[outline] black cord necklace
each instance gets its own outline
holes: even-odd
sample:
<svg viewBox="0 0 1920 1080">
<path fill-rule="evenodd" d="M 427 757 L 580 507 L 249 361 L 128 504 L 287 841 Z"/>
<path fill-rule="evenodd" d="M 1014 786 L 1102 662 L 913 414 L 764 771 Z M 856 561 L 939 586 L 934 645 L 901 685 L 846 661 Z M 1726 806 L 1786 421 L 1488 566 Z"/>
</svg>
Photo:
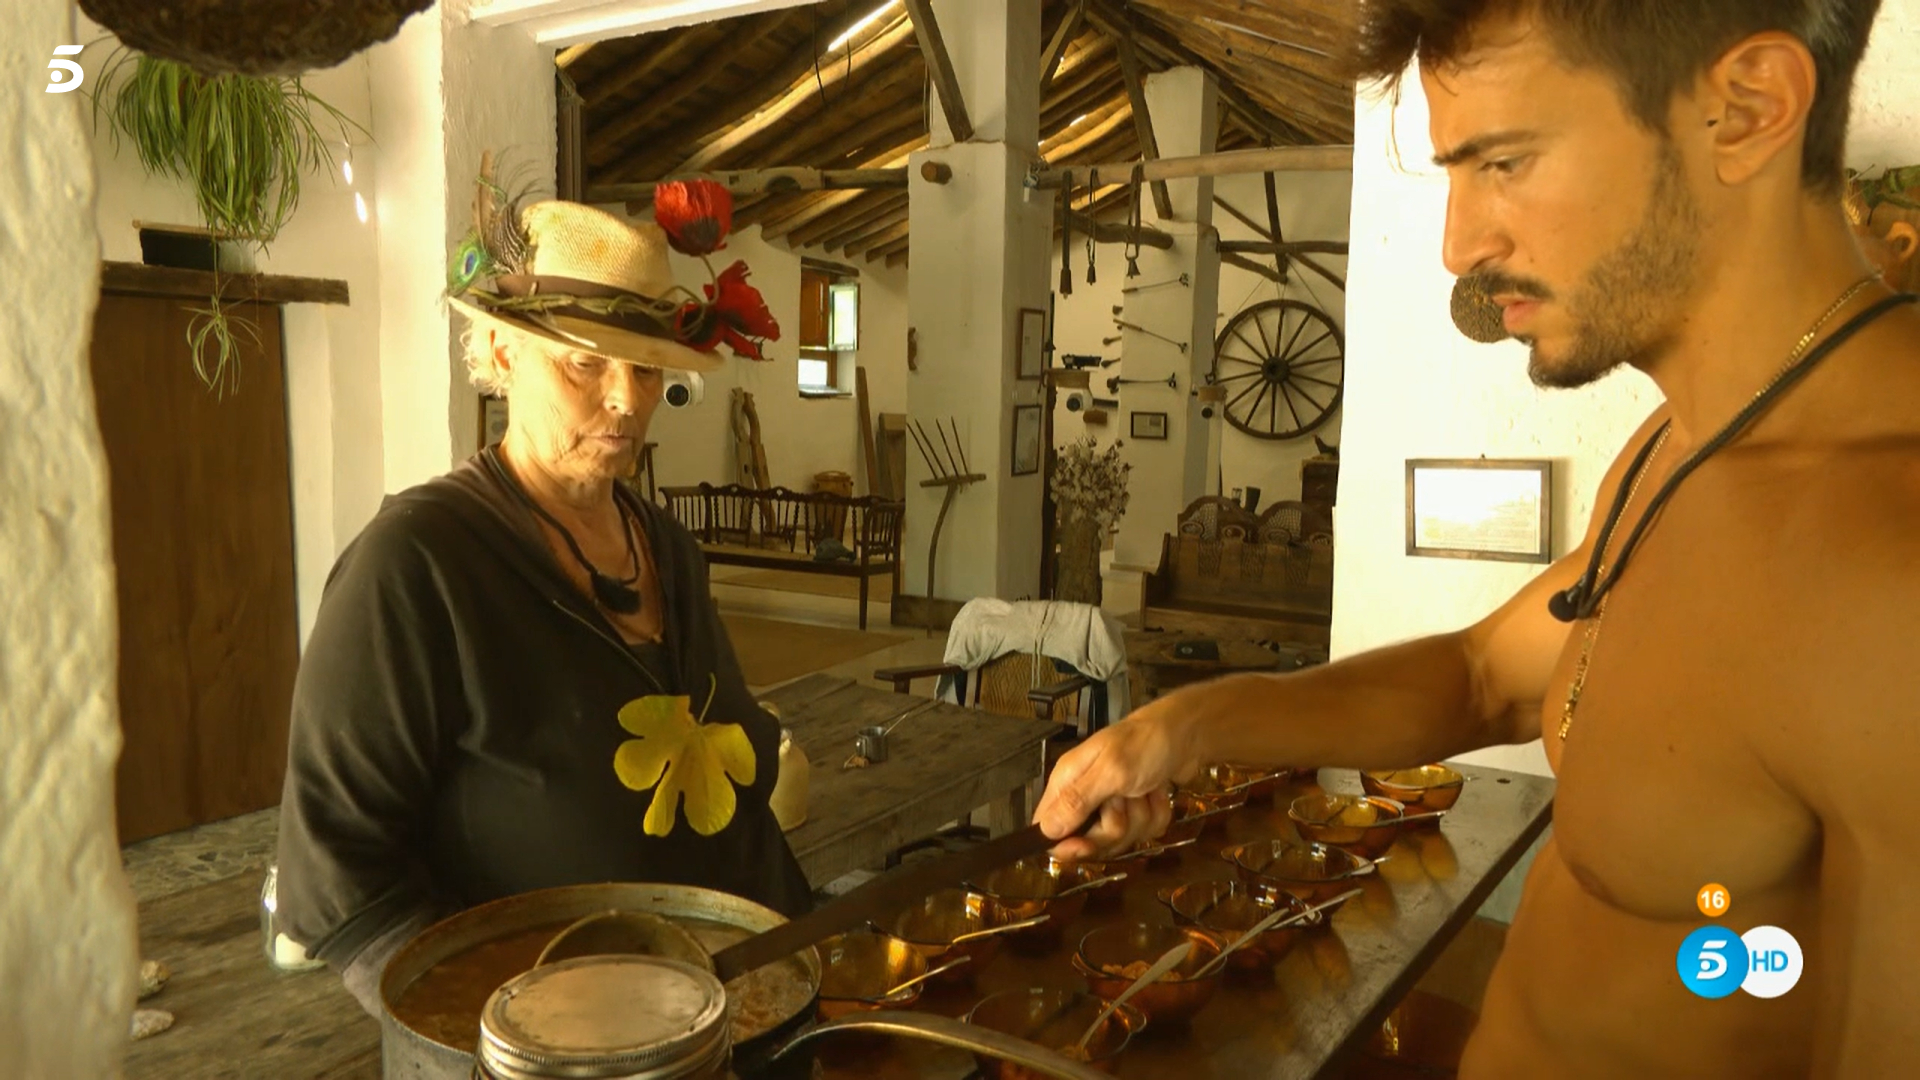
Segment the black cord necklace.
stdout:
<svg viewBox="0 0 1920 1080">
<path fill-rule="evenodd" d="M 1682 481 L 1704 461 L 1744 431 L 1762 411 L 1862 328 L 1899 306 L 1920 300 L 1914 293 L 1899 293 L 1881 300 L 1848 320 L 1804 357 L 1785 369 L 1728 422 L 1718 433 L 1680 464 L 1652 497 L 1604 578 L 1598 576 L 1601 561 L 1637 478 L 1672 421 L 1664 422 L 1635 457 L 1625 481 L 1621 484 L 1583 574 L 1573 586 L 1549 597 L 1548 610 L 1558 621 L 1573 622 L 1591 617 L 1624 571 L 1630 557 L 1659 510 Z"/>
<path fill-rule="evenodd" d="M 608 611 L 623 615 L 632 615 L 641 610 L 642 595 L 634 586 L 639 580 L 641 569 L 634 538 L 634 531 L 628 513 L 615 493 L 614 503 L 625 536 L 627 561 L 633 568 L 633 574 L 623 579 L 617 579 L 597 569 L 586 557 L 569 530 L 537 503 L 503 464 L 496 451 L 487 458 L 520 501 L 538 517 L 558 532 L 577 563 L 588 573 L 592 591 L 597 603 Z"/>
</svg>

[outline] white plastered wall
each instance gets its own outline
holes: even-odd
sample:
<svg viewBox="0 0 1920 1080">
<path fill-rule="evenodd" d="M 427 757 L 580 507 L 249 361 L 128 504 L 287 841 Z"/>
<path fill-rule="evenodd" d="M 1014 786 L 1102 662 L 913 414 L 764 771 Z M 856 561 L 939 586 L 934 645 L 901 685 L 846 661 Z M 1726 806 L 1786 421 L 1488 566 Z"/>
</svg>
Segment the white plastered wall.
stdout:
<svg viewBox="0 0 1920 1080">
<path fill-rule="evenodd" d="M 118 1075 L 133 999 L 137 959 L 133 900 L 115 849 L 112 784 L 120 742 L 114 689 L 117 657 L 106 469 L 88 374 L 87 346 L 98 285 L 98 242 L 93 213 L 95 188 L 83 94 L 48 95 L 42 76 L 54 45 L 79 43 L 71 6 L 62 0 L 8 0 L 0 43 L 0 66 L 16 76 L 0 82 L 0 141 L 16 149 L 0 166 L 0 309 L 7 312 L 7 332 L 0 336 L 0 552 L 0 584 L 10 611 L 0 625 L 0 863 L 7 875 L 0 894 L 0 1044 L 7 1075 L 25 1077 L 109 1077 Z"/>
<path fill-rule="evenodd" d="M 805 255 L 852 266 L 859 271 L 860 301 L 858 365 L 866 370 L 870 416 L 906 410 L 907 269 L 810 249 L 795 250 L 763 240 L 757 225 L 734 234 L 712 260 L 714 270 L 723 270 L 739 259 L 750 267 L 749 283 L 760 291 L 781 330 L 781 338 L 765 346 L 765 363 L 737 359 L 723 344 L 718 351 L 727 363 L 706 377 L 704 403 L 685 409 L 660 408 L 655 414 L 647 437 L 655 443 L 655 475 L 660 486 L 731 483 L 739 479 L 730 418 L 730 391 L 737 386 L 753 394 L 772 482 L 799 491 L 811 490 L 815 474 L 836 470 L 854 477 L 856 495 L 867 492 L 858 407 L 854 397 L 802 399 L 798 390 L 798 349 L 801 261 Z M 670 258 L 676 282 L 697 293 L 710 276 L 700 260 L 675 253 Z M 621 206 L 606 206 L 610 212 L 624 213 Z"/>
<path fill-rule="evenodd" d="M 378 163 L 367 133 L 373 126 L 366 53 L 330 69 L 309 73 L 303 80 L 309 91 L 338 108 L 363 130 L 347 129 L 344 141 L 336 124 L 318 121 L 336 159 L 355 166 L 351 185 L 341 170 L 303 176 L 299 210 L 254 265 L 261 272 L 347 281 L 349 305 L 284 305 L 283 320 L 299 636 L 305 642 L 326 576 L 339 550 L 375 512 L 382 492 L 379 381 L 379 300 L 376 221 L 360 222 L 354 200 L 357 193 L 372 207 L 376 200 Z M 99 180 L 96 216 L 103 259 L 139 263 L 142 258 L 135 223 L 201 226 L 187 181 L 147 175 L 132 147 L 102 124 L 90 133 Z M 79 16 L 79 40 L 92 43 L 80 59 L 90 76 L 102 74 L 117 43 L 105 30 Z"/>
</svg>

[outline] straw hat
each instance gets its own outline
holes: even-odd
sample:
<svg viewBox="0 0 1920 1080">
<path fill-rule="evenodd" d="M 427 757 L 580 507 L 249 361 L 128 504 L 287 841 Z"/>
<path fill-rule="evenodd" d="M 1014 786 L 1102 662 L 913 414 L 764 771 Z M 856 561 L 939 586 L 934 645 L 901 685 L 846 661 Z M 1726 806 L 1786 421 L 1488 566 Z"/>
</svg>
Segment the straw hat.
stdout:
<svg viewBox="0 0 1920 1080">
<path fill-rule="evenodd" d="M 666 231 L 652 222 L 630 222 L 583 204 L 553 200 L 531 203 L 518 214 L 518 230 L 511 228 L 512 209 L 499 216 L 509 221 L 489 221 L 487 208 L 477 209 L 476 231 L 456 254 L 449 303 L 479 326 L 503 326 L 573 349 L 643 366 L 697 372 L 714 371 L 724 363 L 718 353 L 689 346 L 706 307 L 672 281 Z M 490 290 L 474 285 L 487 270 L 494 271 Z"/>
</svg>

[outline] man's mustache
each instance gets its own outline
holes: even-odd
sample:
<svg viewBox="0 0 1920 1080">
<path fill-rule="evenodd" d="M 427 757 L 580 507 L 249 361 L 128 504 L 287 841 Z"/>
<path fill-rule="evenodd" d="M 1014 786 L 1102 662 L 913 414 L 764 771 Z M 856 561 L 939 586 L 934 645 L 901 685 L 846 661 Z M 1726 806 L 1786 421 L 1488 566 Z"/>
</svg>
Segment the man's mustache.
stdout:
<svg viewBox="0 0 1920 1080">
<path fill-rule="evenodd" d="M 1548 300 L 1552 298 L 1551 290 L 1540 282 L 1499 271 L 1479 271 L 1467 275 L 1460 280 L 1463 286 L 1489 298 L 1513 296 L 1531 300 Z"/>
</svg>

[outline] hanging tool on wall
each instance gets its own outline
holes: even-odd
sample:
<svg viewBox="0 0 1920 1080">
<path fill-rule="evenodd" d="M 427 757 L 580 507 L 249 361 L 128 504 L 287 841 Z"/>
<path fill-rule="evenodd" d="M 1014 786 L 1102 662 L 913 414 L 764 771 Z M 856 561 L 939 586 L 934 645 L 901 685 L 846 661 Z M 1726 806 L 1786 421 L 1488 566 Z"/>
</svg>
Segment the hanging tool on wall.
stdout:
<svg viewBox="0 0 1920 1080">
<path fill-rule="evenodd" d="M 1124 330 L 1131 330 L 1160 340 L 1177 347 L 1183 355 L 1189 351 L 1189 345 L 1134 323 L 1115 317 L 1113 320 L 1116 326 Z M 1103 344 L 1119 340 L 1117 337 L 1112 339 L 1103 339 Z"/>
<path fill-rule="evenodd" d="M 1088 233 L 1086 237 L 1087 284 L 1092 285 L 1096 283 L 1096 274 L 1095 265 L 1097 248 L 1092 228 L 1096 225 L 1095 214 L 1098 185 L 1098 168 L 1090 168 L 1087 192 L 1087 207 L 1086 212 L 1089 224 Z"/>
<path fill-rule="evenodd" d="M 1106 384 L 1110 394 L 1118 394 L 1120 385 L 1163 385 L 1172 390 L 1178 391 L 1177 374 L 1170 374 L 1164 379 L 1129 379 L 1116 376 L 1107 379 Z"/>
<path fill-rule="evenodd" d="M 1122 294 L 1149 291 L 1177 284 L 1184 287 L 1191 287 L 1191 275 L 1183 272 L 1178 277 L 1148 284 L 1124 286 L 1122 290 Z M 1119 308 L 1114 313 L 1119 314 Z"/>
<path fill-rule="evenodd" d="M 1135 164 L 1132 173 L 1130 199 L 1130 224 L 1132 228 L 1123 250 L 1127 263 L 1126 277 L 1130 279 L 1139 277 L 1141 273 L 1137 263 L 1140 247 L 1138 240 L 1142 226 L 1141 191 L 1143 171 L 1143 164 Z"/>
<path fill-rule="evenodd" d="M 1062 238 L 1060 283 L 1058 291 L 1060 296 L 1071 296 L 1073 285 L 1071 266 L 1071 250 L 1073 182 L 1071 170 L 1065 170 L 1063 174 L 1061 202 L 1061 234 Z"/>
</svg>

